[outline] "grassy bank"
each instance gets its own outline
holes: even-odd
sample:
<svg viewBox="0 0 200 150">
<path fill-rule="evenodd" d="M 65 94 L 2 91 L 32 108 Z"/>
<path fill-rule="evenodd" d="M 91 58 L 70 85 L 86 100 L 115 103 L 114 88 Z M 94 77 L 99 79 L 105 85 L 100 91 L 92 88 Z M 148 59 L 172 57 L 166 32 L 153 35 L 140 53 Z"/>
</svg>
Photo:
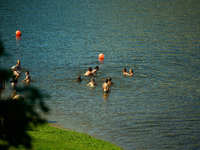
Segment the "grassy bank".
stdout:
<svg viewBox="0 0 200 150">
<path fill-rule="evenodd" d="M 33 140 L 33 150 L 120 150 L 122 149 L 118 147 L 113 144 L 102 140 L 96 139 L 90 136 L 83 133 L 77 133 L 79 132 L 65 130 L 54 127 L 48 124 L 46 124 L 36 128 L 34 131 L 28 131 L 31 136 L 32 136 Z M 20 148 L 21 150 L 24 148 Z M 12 150 L 14 149 L 12 148 L 11 148 Z"/>
</svg>

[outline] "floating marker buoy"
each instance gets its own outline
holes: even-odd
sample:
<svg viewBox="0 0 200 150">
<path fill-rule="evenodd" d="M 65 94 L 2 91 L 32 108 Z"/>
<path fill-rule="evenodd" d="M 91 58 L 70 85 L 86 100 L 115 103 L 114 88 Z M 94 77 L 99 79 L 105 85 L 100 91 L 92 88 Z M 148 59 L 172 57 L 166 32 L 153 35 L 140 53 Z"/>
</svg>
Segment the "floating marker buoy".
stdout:
<svg viewBox="0 0 200 150">
<path fill-rule="evenodd" d="M 104 55 L 105 54 L 101 53 L 99 55 L 99 60 L 104 60 Z"/>
<path fill-rule="evenodd" d="M 21 36 L 21 33 L 18 29 L 16 32 L 16 36 Z"/>
</svg>

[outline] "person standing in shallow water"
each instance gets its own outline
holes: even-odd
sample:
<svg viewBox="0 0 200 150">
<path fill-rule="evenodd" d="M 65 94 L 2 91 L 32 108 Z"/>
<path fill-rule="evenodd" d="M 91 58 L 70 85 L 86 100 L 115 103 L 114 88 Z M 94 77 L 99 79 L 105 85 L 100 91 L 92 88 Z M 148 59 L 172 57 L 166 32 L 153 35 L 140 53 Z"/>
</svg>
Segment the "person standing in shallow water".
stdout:
<svg viewBox="0 0 200 150">
<path fill-rule="evenodd" d="M 109 92 L 110 92 L 109 86 L 108 83 L 108 79 L 106 79 L 104 84 L 103 85 L 102 90 L 103 88 L 103 98 L 106 100 L 104 101 L 108 101 Z"/>
<path fill-rule="evenodd" d="M 108 93 L 109 92 L 108 79 L 106 79 L 104 84 L 103 85 L 102 90 L 103 88 L 104 93 Z"/>
<path fill-rule="evenodd" d="M 16 90 L 16 86 L 18 82 L 19 73 L 17 71 L 16 66 L 15 66 L 11 67 L 11 68 L 13 72 L 13 76 L 10 82 L 12 87 L 13 87 L 14 90 Z"/>
<path fill-rule="evenodd" d="M 16 69 L 18 72 L 19 74 L 21 70 L 20 60 L 17 60 Z"/>
<path fill-rule="evenodd" d="M 29 71 L 26 71 L 25 73 L 26 77 L 23 81 L 22 79 L 22 82 L 26 81 L 26 83 L 27 87 L 30 83 L 30 78 Z"/>
<path fill-rule="evenodd" d="M 4 81 L 0 81 L 0 100 L 1 98 L 1 94 L 2 92 L 5 88 L 5 82 Z"/>
</svg>

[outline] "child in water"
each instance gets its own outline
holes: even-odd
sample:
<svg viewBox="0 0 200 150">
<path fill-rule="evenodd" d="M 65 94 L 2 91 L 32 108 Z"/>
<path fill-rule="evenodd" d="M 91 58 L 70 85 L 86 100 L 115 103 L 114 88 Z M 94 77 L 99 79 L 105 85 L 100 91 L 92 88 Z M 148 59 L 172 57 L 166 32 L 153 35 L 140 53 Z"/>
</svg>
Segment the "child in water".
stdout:
<svg viewBox="0 0 200 150">
<path fill-rule="evenodd" d="M 108 81 L 107 84 L 109 85 L 113 85 L 113 82 L 111 81 L 111 77 L 108 77 Z"/>
<path fill-rule="evenodd" d="M 127 73 L 126 68 L 123 68 L 123 75 L 129 75 L 129 73 Z"/>
<path fill-rule="evenodd" d="M 82 81 L 81 76 L 78 76 L 77 79 L 78 82 L 81 82 Z"/>
<path fill-rule="evenodd" d="M 25 73 L 26 77 L 23 81 L 22 79 L 22 82 L 26 81 L 27 87 L 30 83 L 30 78 L 29 71 L 26 71 Z"/>
<path fill-rule="evenodd" d="M 97 85 L 94 81 L 94 79 L 92 78 L 90 83 L 87 84 L 87 86 L 89 86 L 93 87 Z"/>
<path fill-rule="evenodd" d="M 95 75 L 97 75 L 97 70 L 98 72 L 99 68 L 97 65 L 94 70 L 91 72 Z"/>
<path fill-rule="evenodd" d="M 134 69 L 130 69 L 129 72 L 129 76 L 133 76 L 134 75 L 133 70 Z"/>
</svg>

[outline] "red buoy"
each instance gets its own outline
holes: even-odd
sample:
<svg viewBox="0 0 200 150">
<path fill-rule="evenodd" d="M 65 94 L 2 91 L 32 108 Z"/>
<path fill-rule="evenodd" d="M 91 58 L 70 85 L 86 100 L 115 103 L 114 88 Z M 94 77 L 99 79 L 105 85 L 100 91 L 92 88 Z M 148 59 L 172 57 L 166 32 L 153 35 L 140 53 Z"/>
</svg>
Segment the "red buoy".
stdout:
<svg viewBox="0 0 200 150">
<path fill-rule="evenodd" d="M 105 54 L 101 53 L 99 55 L 99 60 L 104 60 L 104 55 Z"/>
<path fill-rule="evenodd" d="M 21 33 L 18 29 L 16 32 L 16 36 L 21 36 Z"/>
</svg>

